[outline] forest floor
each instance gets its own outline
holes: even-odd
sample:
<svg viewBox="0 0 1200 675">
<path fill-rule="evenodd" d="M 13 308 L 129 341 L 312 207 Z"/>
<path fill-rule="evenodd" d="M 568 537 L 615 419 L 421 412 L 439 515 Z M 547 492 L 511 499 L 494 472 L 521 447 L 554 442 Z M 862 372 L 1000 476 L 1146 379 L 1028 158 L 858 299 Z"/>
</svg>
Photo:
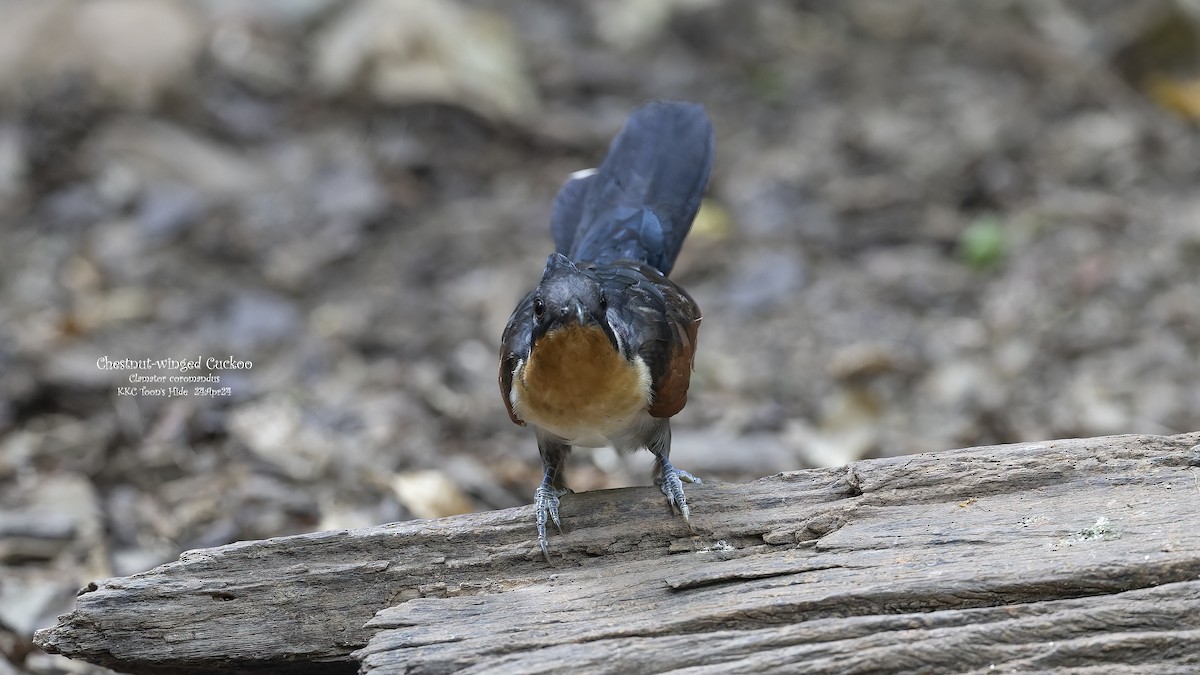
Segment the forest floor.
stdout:
<svg viewBox="0 0 1200 675">
<path fill-rule="evenodd" d="M 92 579 L 143 571 L 190 549 L 241 540 L 528 504 L 541 473 L 532 434 L 507 420 L 496 383 L 498 338 L 514 304 L 537 280 L 551 244 L 546 220 L 555 191 L 570 172 L 597 164 L 628 112 L 649 98 L 702 101 L 717 127 L 718 151 L 708 197 L 673 274 L 705 310 L 688 407 L 674 419 L 674 461 L 704 479 L 738 481 L 808 466 L 974 445 L 1120 433 L 1166 434 L 1200 429 L 1200 135 L 1200 29 L 1186 2 L 817 3 L 674 0 L 608 2 L 428 2 L 58 0 L 29 3 L 0 0 L 0 667 L 47 673 L 67 665 L 29 650 L 29 636 L 71 607 L 76 589 Z M 581 450 L 568 473 L 577 491 L 649 483 L 650 457 Z M 249 368 L 98 367 L 102 358 L 250 361 Z M 152 391 L 177 385 L 129 381 L 132 376 L 217 375 L 219 383 L 182 385 L 188 396 Z"/>
</svg>

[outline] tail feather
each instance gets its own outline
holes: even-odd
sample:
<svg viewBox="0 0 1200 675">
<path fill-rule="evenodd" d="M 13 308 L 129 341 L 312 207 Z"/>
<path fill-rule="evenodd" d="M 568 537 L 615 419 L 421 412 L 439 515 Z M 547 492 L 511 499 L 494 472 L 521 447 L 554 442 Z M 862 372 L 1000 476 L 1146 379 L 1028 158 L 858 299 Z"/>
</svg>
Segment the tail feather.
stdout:
<svg viewBox="0 0 1200 675">
<path fill-rule="evenodd" d="M 557 252 L 569 256 L 575 236 L 580 224 L 589 189 L 594 184 L 597 168 L 574 172 L 563 185 L 556 196 L 552 207 L 551 228 Z"/>
<path fill-rule="evenodd" d="M 709 177 L 715 144 L 713 128 L 701 105 L 677 102 L 655 102 L 643 106 L 633 112 L 612 144 L 601 166 L 594 173 L 578 172 L 564 184 L 554 202 L 551 225 L 557 251 L 578 262 L 608 263 L 624 259 L 646 262 L 668 275 L 699 207 Z"/>
</svg>

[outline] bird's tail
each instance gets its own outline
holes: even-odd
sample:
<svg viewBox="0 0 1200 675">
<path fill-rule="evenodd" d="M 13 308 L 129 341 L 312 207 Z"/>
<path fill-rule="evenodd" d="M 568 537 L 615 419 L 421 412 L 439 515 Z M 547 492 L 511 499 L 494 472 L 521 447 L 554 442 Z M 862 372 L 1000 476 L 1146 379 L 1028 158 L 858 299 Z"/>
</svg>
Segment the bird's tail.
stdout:
<svg viewBox="0 0 1200 675">
<path fill-rule="evenodd" d="M 651 102 L 634 111 L 612 143 L 606 157 L 597 170 L 574 174 L 560 189 L 553 206 L 551 227 L 557 251 L 574 261 L 606 263 L 624 259 L 646 262 L 665 274 L 669 274 L 698 209 L 709 178 L 715 144 L 713 127 L 700 104 L 677 102 Z"/>
</svg>

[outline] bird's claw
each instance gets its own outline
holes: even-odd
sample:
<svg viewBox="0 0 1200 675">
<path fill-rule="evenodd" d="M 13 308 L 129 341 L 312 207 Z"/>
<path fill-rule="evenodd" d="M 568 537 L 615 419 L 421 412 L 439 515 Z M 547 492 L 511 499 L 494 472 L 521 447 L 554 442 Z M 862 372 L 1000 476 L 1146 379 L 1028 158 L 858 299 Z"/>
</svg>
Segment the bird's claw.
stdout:
<svg viewBox="0 0 1200 675">
<path fill-rule="evenodd" d="M 666 497 L 673 513 L 677 513 L 682 516 L 687 525 L 691 530 L 690 517 L 690 510 L 687 504 L 682 483 L 686 482 L 696 484 L 703 483 L 700 479 L 685 471 L 677 469 L 668 461 L 664 460 L 661 472 L 655 480 Z"/>
<path fill-rule="evenodd" d="M 556 488 L 544 483 L 537 488 L 535 495 L 534 509 L 538 535 L 538 542 L 545 559 L 550 562 L 546 532 L 547 521 L 551 519 L 561 535 L 563 533 L 559 513 L 560 497 L 572 491 L 565 488 Z"/>
</svg>

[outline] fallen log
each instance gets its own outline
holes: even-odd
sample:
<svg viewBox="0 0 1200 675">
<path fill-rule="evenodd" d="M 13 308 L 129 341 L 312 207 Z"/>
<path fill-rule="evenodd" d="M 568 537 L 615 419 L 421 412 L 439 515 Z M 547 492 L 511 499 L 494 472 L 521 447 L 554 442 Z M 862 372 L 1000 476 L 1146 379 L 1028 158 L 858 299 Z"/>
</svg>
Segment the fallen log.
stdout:
<svg viewBox="0 0 1200 675">
<path fill-rule="evenodd" d="M 540 557 L 528 508 L 256 541 L 184 553 L 179 560 L 141 574 L 93 583 L 81 592 L 75 610 L 35 637 L 40 648 L 131 673 L 309 672 L 448 672 L 465 669 L 517 672 L 639 672 L 686 668 L 691 672 L 916 670 L 950 672 L 989 668 L 1022 669 L 1155 667 L 1159 673 L 1200 667 L 1200 432 L 1175 436 L 1120 436 L 985 447 L 856 462 L 845 467 L 784 473 L 746 484 L 707 483 L 688 487 L 694 532 L 670 514 L 660 493 L 653 487 L 598 491 L 563 497 L 564 535 L 551 537 L 552 566 Z"/>
</svg>

